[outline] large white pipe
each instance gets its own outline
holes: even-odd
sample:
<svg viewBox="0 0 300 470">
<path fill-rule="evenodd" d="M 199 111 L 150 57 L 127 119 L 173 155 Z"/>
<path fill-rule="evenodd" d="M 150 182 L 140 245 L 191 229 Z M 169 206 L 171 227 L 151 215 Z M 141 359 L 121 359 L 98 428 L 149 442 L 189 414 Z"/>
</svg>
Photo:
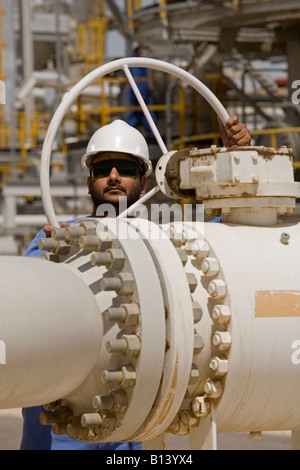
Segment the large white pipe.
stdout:
<svg viewBox="0 0 300 470">
<path fill-rule="evenodd" d="M 217 261 L 219 271 L 214 274 L 202 272 L 200 285 L 193 295 L 203 308 L 203 317 L 197 326 L 204 339 L 204 347 L 198 357 L 198 367 L 202 374 L 223 381 L 223 393 L 217 401 L 216 414 L 218 432 L 236 432 L 299 429 L 300 421 L 299 401 L 300 389 L 300 366 L 298 361 L 300 338 L 300 274 L 299 270 L 300 248 L 300 224 L 280 224 L 269 227 L 262 227 L 208 223 L 205 227 L 205 239 L 210 248 L 209 253 L 201 265 L 215 266 Z M 213 357 L 228 360 L 228 371 L 224 376 L 216 374 L 207 367 Z M 215 304 L 220 309 L 227 308 L 231 315 L 228 324 L 212 320 L 215 314 Z M 210 287 L 217 286 L 223 282 L 227 293 L 219 299 L 210 294 Z M 216 342 L 218 334 L 229 334 L 230 346 L 228 350 Z M 192 263 L 186 265 L 191 272 L 193 267 Z M 211 341 L 206 340 L 208 334 L 211 334 Z M 289 237 L 288 242 L 282 236 Z"/>
<path fill-rule="evenodd" d="M 298 261 L 300 257 L 300 224 L 277 224 L 270 227 L 241 226 L 230 224 L 205 224 L 204 231 L 201 223 L 178 222 L 171 226 L 170 237 L 163 232 L 151 222 L 135 219 L 130 222 L 118 219 L 120 231 L 115 226 L 116 218 L 97 222 L 95 235 L 81 236 L 77 252 L 76 239 L 83 230 L 92 231 L 95 220 L 87 219 L 62 230 L 72 249 L 68 258 L 59 254 L 61 265 L 37 259 L 2 257 L 0 265 L 1 287 L 0 314 L 0 408 L 46 404 L 60 398 L 70 408 L 75 421 L 68 421 L 56 411 L 49 417 L 55 421 L 58 431 L 89 442 L 154 439 L 170 428 L 177 434 L 198 432 L 198 437 L 210 432 L 202 427 L 206 405 L 213 411 L 213 420 L 219 432 L 235 432 L 298 429 L 300 420 L 298 401 L 300 391 L 299 366 L 300 298 Z M 79 418 L 81 423 L 91 422 L 95 435 L 90 433 L 89 425 L 78 424 Z M 203 446 L 196 443 L 193 448 Z"/>
<path fill-rule="evenodd" d="M 8 256 L 1 258 L 0 269 L 1 288 L 0 305 L 0 330 L 1 350 L 0 373 L 0 408 L 11 408 L 44 404 L 65 396 L 79 386 L 95 365 L 102 338 L 102 319 L 94 296 L 87 285 L 83 282 L 71 271 L 60 265 L 36 258 L 23 258 Z"/>
</svg>

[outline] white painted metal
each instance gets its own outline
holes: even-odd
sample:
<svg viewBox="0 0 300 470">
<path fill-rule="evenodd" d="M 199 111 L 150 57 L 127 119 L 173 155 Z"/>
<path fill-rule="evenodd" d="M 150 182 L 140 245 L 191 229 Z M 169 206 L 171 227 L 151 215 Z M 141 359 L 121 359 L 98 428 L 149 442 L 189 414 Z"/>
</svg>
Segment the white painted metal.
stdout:
<svg viewBox="0 0 300 470">
<path fill-rule="evenodd" d="M 143 241 L 134 228 L 128 227 L 127 222 L 119 219 L 107 219 L 101 223 L 96 219 L 85 219 L 68 227 L 78 232 L 74 234 L 63 229 L 55 232 L 54 240 L 61 240 L 63 236 L 73 248 L 65 255 L 58 255 L 65 271 L 74 273 L 92 292 L 98 307 L 98 314 L 104 323 L 103 339 L 99 341 L 99 352 L 95 366 L 87 369 L 87 377 L 77 388 L 73 388 L 64 400 L 72 410 L 74 416 L 87 415 L 95 411 L 93 403 L 94 396 L 107 396 L 117 390 L 126 392 L 126 413 L 120 411 L 115 427 L 97 438 L 103 440 L 127 440 L 142 426 L 151 410 L 160 386 L 165 357 L 166 330 L 164 301 L 156 267 Z M 125 253 L 124 266 L 109 270 L 104 266 L 93 265 L 90 260 L 93 249 L 79 249 L 80 232 L 85 232 L 85 235 L 101 240 L 102 251 L 119 249 Z M 122 334 L 133 335 L 140 340 L 141 346 L 137 357 L 113 353 L 107 351 L 107 344 L 121 338 Z M 104 291 L 99 281 L 118 275 L 119 272 L 133 275 L 133 294 L 119 294 L 113 291 Z M 118 308 L 123 305 L 137 305 L 137 318 L 135 322 L 107 321 L 105 312 L 110 308 Z M 134 379 L 132 384 L 124 384 L 119 387 L 117 383 L 103 382 L 103 375 L 124 368 L 133 368 Z M 72 437 L 76 431 L 70 426 L 67 433 Z M 89 304 L 86 300 L 84 310 L 89 310 Z M 173 415 L 177 413 L 177 408 L 172 407 Z M 94 437 L 90 436 L 85 439 L 93 441 Z M 63 248 L 66 243 L 61 241 Z M 151 365 L 148 363 L 151 356 Z M 151 283 L 146 282 L 151 278 Z M 60 430 L 64 424 L 60 424 Z"/>
<path fill-rule="evenodd" d="M 0 214 L 0 226 L 4 227 L 7 229 L 30 226 L 42 227 L 48 223 L 45 214 L 17 214 L 19 196 L 22 198 L 29 196 L 33 197 L 34 196 L 41 197 L 41 190 L 39 185 L 20 182 L 18 184 L 6 182 L 3 186 L 2 191 L 3 201 L 2 208 L 2 214 Z M 79 185 L 71 187 L 66 183 L 55 184 L 52 181 L 51 192 L 52 197 L 69 197 L 73 198 L 84 197 L 88 197 L 86 185 Z M 60 221 L 70 220 L 76 217 L 83 217 L 87 214 L 64 214 L 60 214 Z"/>
<path fill-rule="evenodd" d="M 157 184 L 157 186 L 161 192 L 162 191 L 167 197 L 174 199 L 180 199 L 180 196 L 177 196 L 169 187 L 166 180 L 165 175 L 166 166 L 170 158 L 176 151 L 170 151 L 162 156 L 159 160 L 156 167 L 155 176 Z"/>
<path fill-rule="evenodd" d="M 199 426 L 192 427 L 189 436 L 190 450 L 198 450 L 199 448 L 202 450 L 217 450 L 217 436 L 216 417 L 214 407 L 211 413 L 200 420 Z"/>
<path fill-rule="evenodd" d="M 177 434 L 190 434 L 190 448 L 215 448 L 215 432 L 224 432 L 299 429 L 300 415 L 298 400 L 300 389 L 299 372 L 294 349 L 300 331 L 299 290 L 300 224 L 276 225 L 265 227 L 206 223 L 203 239 L 203 224 L 177 223 L 170 226 L 170 236 L 150 222 L 136 220 L 132 223 L 118 219 L 107 219 L 104 224 L 96 219 L 87 219 L 69 226 L 101 241 L 99 249 L 82 248 L 84 239 L 73 238 L 66 232 L 57 232 L 54 238 L 59 239 L 62 233 L 72 248 L 68 255 L 58 255 L 60 266 L 41 260 L 11 258 L 1 265 L 8 276 L 1 300 L 1 339 L 7 346 L 7 363 L 0 366 L 1 384 L 1 407 L 26 406 L 60 398 L 72 411 L 75 420 L 84 415 L 83 423 L 93 422 L 95 412 L 102 414 L 106 425 L 82 426 L 57 422 L 57 429 L 74 437 L 89 441 L 130 440 L 150 440 L 149 444 L 167 431 Z M 104 310 L 130 302 L 139 305 L 139 321 L 131 325 L 107 320 Z M 106 344 L 121 338 L 124 333 L 140 337 L 141 349 L 137 356 L 107 351 Z M 122 273 L 132 274 L 134 287 L 132 294 L 119 295 L 117 291 L 102 291 L 100 279 L 118 279 Z M 111 249 L 121 249 L 125 256 L 123 268 L 115 261 L 118 270 L 103 266 L 95 266 L 89 262 L 92 253 L 109 253 Z M 116 391 L 127 395 L 127 405 L 108 412 L 93 405 L 97 396 L 108 397 Z M 105 371 L 118 371 L 129 365 L 133 367 L 134 379 L 129 371 L 127 382 L 120 385 L 101 381 Z M 15 295 L 15 285 L 30 295 L 22 297 Z M 85 336 L 92 323 L 93 342 Z M 271 298 L 267 306 L 262 302 L 261 293 Z M 54 324 L 62 334 L 53 337 Z M 202 316 L 195 309 L 195 301 L 201 306 Z"/>
<path fill-rule="evenodd" d="M 191 373 L 193 349 L 193 313 L 190 291 L 187 276 L 183 270 L 181 261 L 168 237 L 159 227 L 144 219 L 135 219 L 129 224 L 137 227 L 138 232 L 144 241 L 155 264 L 162 288 L 166 320 L 166 342 L 167 346 L 165 355 L 162 381 L 150 415 L 140 431 L 135 434 L 135 439 L 141 440 L 154 438 L 162 433 L 174 418 L 183 400 Z"/>
<path fill-rule="evenodd" d="M 164 301 L 155 267 L 148 251 L 134 229 L 129 226 L 126 221 L 109 219 L 104 225 L 108 227 L 112 234 L 118 238 L 120 244 L 130 261 L 130 268 L 135 280 L 136 298 L 140 312 L 140 322 L 135 333 L 141 339 L 141 349 L 136 366 L 137 378 L 128 408 L 120 426 L 113 431 L 106 440 L 124 440 L 124 431 L 128 439 L 143 425 L 151 410 L 159 388 L 163 371 L 166 335 Z M 97 226 L 98 235 L 103 231 L 102 224 Z M 151 356 L 151 367 L 148 361 Z"/>
<path fill-rule="evenodd" d="M 149 111 L 139 90 L 131 73 L 127 64 L 124 64 L 123 68 L 124 72 L 133 91 L 137 100 L 140 105 L 145 116 L 156 139 L 163 154 L 167 153 L 167 149 L 161 137 L 157 128 Z"/>
<path fill-rule="evenodd" d="M 293 345 L 300 334 L 300 318 L 299 303 L 292 318 L 287 299 L 281 306 L 283 315 L 276 317 L 278 306 L 274 297 L 274 312 L 265 318 L 255 317 L 256 305 L 255 301 L 257 293 L 264 290 L 275 294 L 285 292 L 300 296 L 299 287 L 300 283 L 298 266 L 300 228 L 299 224 L 285 226 L 259 227 L 240 226 L 205 223 L 205 241 L 209 246 L 209 256 L 217 258 L 221 269 L 218 274 L 211 278 L 201 272 L 202 259 L 190 258 L 184 268 L 200 276 L 201 283 L 192 296 L 202 305 L 203 317 L 194 327 L 203 337 L 204 346 L 197 359 L 200 375 L 198 383 L 193 387 L 189 387 L 192 396 L 205 396 L 205 383 L 208 378 L 223 381 L 223 393 L 216 400 L 216 420 L 218 432 L 229 432 L 259 430 L 297 429 L 300 419 L 297 403 L 300 387 L 298 366 L 292 361 Z M 216 331 L 228 331 L 231 336 L 230 350 L 223 351 L 213 346 L 213 338 Z M 228 373 L 220 377 L 210 369 L 211 358 L 217 356 L 228 359 L 229 365 Z M 209 284 L 213 279 L 225 281 L 226 295 L 220 299 L 213 299 L 209 294 Z M 229 308 L 231 315 L 229 323 L 214 322 L 212 318 L 215 305 Z M 281 242 L 281 234 L 288 232 L 291 242 L 287 246 Z"/>
<path fill-rule="evenodd" d="M 295 205 L 295 199 L 300 197 L 300 183 L 294 181 L 294 175 L 292 155 L 292 150 L 285 147 L 277 149 L 262 147 L 243 147 L 231 149 L 212 147 L 208 149 L 191 149 L 188 155 L 180 159 L 177 170 L 179 185 L 179 190 L 194 190 L 196 200 L 203 202 L 206 210 L 222 212 L 223 222 L 256 225 L 266 225 L 277 224 L 277 214 L 291 213 Z M 170 188 L 161 185 L 161 189 L 167 196 L 170 192 Z M 159 169 L 155 168 L 157 178 L 161 178 Z"/>
<path fill-rule="evenodd" d="M 0 364 L 0 408 L 12 408 L 26 406 L 41 405 L 67 395 L 86 379 L 89 370 L 94 367 L 102 339 L 102 321 L 93 295 L 87 285 L 79 280 L 74 274 L 60 266 L 42 260 L 9 256 L 2 256 L 0 270 L 1 285 L 0 308 L 0 322 L 1 340 L 5 346 L 6 356 L 5 364 Z"/>
<path fill-rule="evenodd" d="M 256 227 L 207 224 L 205 231 L 205 236 L 221 266 L 221 276 L 227 287 L 227 294 L 222 303 L 229 306 L 231 313 L 231 320 L 228 327 L 232 340 L 230 350 L 228 354 L 229 370 L 225 380 L 223 393 L 216 410 L 218 432 L 299 429 L 300 413 L 297 403 L 300 392 L 300 381 L 299 366 L 292 362 L 293 343 L 300 338 L 300 276 L 299 270 L 300 248 L 300 225 L 281 225 L 270 227 Z M 263 292 L 265 296 L 270 295 L 270 310 L 264 310 L 265 317 L 259 317 L 259 295 Z M 280 241 L 282 232 L 290 234 L 290 242 L 287 246 Z M 292 307 L 291 303 L 295 298 L 299 300 Z"/>
<path fill-rule="evenodd" d="M 181 162 L 180 183 L 187 189 L 195 189 L 197 198 L 204 198 L 210 209 L 223 211 L 223 224 L 179 221 L 160 226 L 142 219 L 86 219 L 52 231 L 52 239 L 42 240 L 43 248 L 50 251 L 42 257 L 57 262 L 8 258 L 2 262 L 0 362 L 0 408 L 46 404 L 50 414 L 42 415 L 43 422 L 55 422 L 54 431 L 90 442 L 142 440 L 149 441 L 144 448 L 165 447 L 165 432 L 190 436 L 190 448 L 216 449 L 216 432 L 250 431 L 252 435 L 267 430 L 293 430 L 294 447 L 298 446 L 300 422 L 300 358 L 300 223 L 278 224 L 277 212 L 290 212 L 300 187 L 293 182 L 290 152 L 252 149 L 230 152 L 214 148 L 204 151 L 192 150 L 191 159 Z M 44 158 L 49 158 L 57 119 L 49 131 Z M 115 62 L 114 67 L 142 64 L 135 59 Z M 82 87 L 82 83 L 72 93 L 73 99 Z M 253 179 L 253 168 L 260 168 Z M 108 65 L 101 73 L 113 70 Z M 166 180 L 158 173 L 158 182 Z M 245 198 L 245 188 L 251 192 Z"/>
</svg>

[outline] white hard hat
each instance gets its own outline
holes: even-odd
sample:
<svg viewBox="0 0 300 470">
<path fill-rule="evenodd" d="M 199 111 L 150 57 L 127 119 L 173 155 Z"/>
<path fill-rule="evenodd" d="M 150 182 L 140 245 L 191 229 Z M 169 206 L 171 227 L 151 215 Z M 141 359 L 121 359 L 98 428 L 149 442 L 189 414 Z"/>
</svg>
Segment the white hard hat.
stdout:
<svg viewBox="0 0 300 470">
<path fill-rule="evenodd" d="M 152 170 L 152 164 L 149 158 L 149 152 L 147 143 L 143 135 L 136 129 L 121 120 L 116 120 L 109 124 L 104 126 L 96 131 L 91 138 L 87 146 L 86 152 L 81 159 L 81 165 L 85 170 L 89 171 L 92 160 L 95 155 L 102 152 L 118 152 L 130 154 L 138 159 L 145 169 L 145 175 L 148 176 Z"/>
</svg>

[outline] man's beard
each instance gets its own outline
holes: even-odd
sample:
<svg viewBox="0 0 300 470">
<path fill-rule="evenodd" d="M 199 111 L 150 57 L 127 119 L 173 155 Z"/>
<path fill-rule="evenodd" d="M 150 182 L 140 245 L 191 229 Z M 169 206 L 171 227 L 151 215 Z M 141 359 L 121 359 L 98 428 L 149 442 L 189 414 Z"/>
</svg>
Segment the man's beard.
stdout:
<svg viewBox="0 0 300 470">
<path fill-rule="evenodd" d="M 112 187 L 118 189 L 125 194 L 121 196 L 115 201 L 111 201 L 105 197 L 106 192 L 108 192 L 111 187 L 107 186 L 105 189 L 103 194 L 100 194 L 95 185 L 91 180 L 90 189 L 90 195 L 95 209 L 97 209 L 100 205 L 104 204 L 108 204 L 112 205 L 118 216 L 119 212 L 120 204 L 120 199 L 126 196 L 127 200 L 127 207 L 129 207 L 139 199 L 142 189 L 142 183 L 140 180 L 138 185 L 131 191 L 127 193 L 125 188 L 121 185 L 115 184 Z"/>
</svg>

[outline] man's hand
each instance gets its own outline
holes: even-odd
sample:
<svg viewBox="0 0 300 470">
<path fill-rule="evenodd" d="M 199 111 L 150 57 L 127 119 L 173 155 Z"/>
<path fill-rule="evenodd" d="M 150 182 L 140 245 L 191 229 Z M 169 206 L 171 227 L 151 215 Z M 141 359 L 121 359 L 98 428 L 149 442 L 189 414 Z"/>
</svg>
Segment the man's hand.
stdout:
<svg viewBox="0 0 300 470">
<path fill-rule="evenodd" d="M 240 146 L 251 146 L 251 136 L 245 124 L 241 123 L 238 123 L 238 119 L 236 115 L 231 115 L 228 119 L 224 126 L 218 116 L 218 120 L 222 139 L 224 147 L 231 147 L 235 145 Z"/>
<path fill-rule="evenodd" d="M 43 227 L 44 232 L 45 232 L 47 238 L 51 237 L 51 233 L 53 229 L 58 228 L 51 225 L 47 225 Z M 66 222 L 62 222 L 61 226 L 59 227 L 64 228 L 67 226 Z"/>
</svg>

